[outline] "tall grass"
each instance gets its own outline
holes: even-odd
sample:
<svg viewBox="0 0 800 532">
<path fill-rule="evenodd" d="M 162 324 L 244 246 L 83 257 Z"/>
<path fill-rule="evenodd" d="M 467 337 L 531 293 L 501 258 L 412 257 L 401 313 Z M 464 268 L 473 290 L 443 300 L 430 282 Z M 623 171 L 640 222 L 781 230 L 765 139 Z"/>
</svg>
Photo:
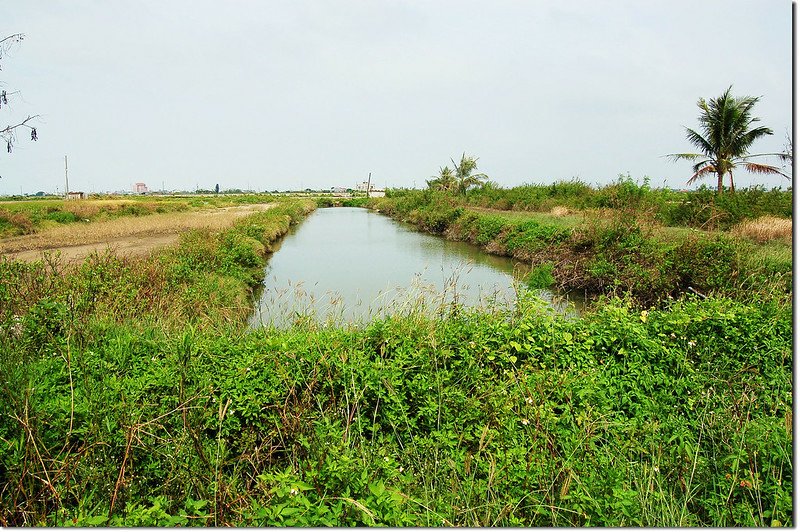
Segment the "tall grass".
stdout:
<svg viewBox="0 0 800 532">
<path fill-rule="evenodd" d="M 759 243 L 765 243 L 770 241 L 777 240 L 790 244 L 792 240 L 792 219 L 781 218 L 777 218 L 773 216 L 764 216 L 753 220 L 749 220 L 740 223 L 733 227 L 731 231 L 735 235 L 752 240 Z"/>
<path fill-rule="evenodd" d="M 791 413 L 791 318 L 786 309 L 742 305 L 726 300 L 684 301 L 643 315 L 622 301 L 609 301 L 601 312 L 567 321 L 532 299 L 524 299 L 513 311 L 489 313 L 453 307 L 437 319 L 416 312 L 380 319 L 361 329 L 296 328 L 283 331 L 260 329 L 245 334 L 190 327 L 172 332 L 117 326 L 83 340 L 69 327 L 50 329 L 35 343 L 15 344 L 4 334 L 3 378 L 8 382 L 0 408 L 3 525 L 41 525 L 450 526 L 712 526 L 788 524 L 792 521 L 791 431 L 785 424 Z M 25 315 L 21 334 L 27 338 L 51 322 L 35 322 Z"/>
<path fill-rule="evenodd" d="M 591 209 L 630 209 L 668 226 L 683 226 L 707 229 L 728 229 L 740 222 L 766 216 L 789 218 L 793 215 L 792 205 L 793 191 L 776 188 L 769 190 L 762 186 L 754 186 L 721 195 L 705 186 L 693 191 L 676 191 L 668 189 L 651 188 L 648 177 L 636 181 L 629 175 L 621 175 L 611 184 L 593 187 L 575 180 L 558 182 L 551 184 L 529 184 L 508 188 L 502 188 L 491 182 L 469 192 L 466 200 L 469 205 L 502 210 L 548 212 L 554 209 L 586 210 Z M 394 196 L 411 193 L 399 191 Z"/>
<path fill-rule="evenodd" d="M 737 301 L 722 297 L 687 296 L 644 311 L 627 299 L 609 298 L 582 316 L 564 316 L 525 291 L 511 308 L 467 309 L 449 301 L 433 316 L 415 303 L 356 328 L 319 327 L 306 324 L 284 330 L 245 327 L 250 289 L 257 284 L 271 243 L 315 206 L 298 200 L 237 221 L 231 229 L 186 233 L 178 247 L 139 261 L 98 254 L 76 267 L 51 259 L 30 263 L 0 261 L 0 436 L 0 523 L 4 526 L 665 526 L 788 526 L 793 523 L 792 404 L 792 307 L 775 300 Z M 524 237 L 532 230 L 558 242 L 570 234 L 530 225 L 512 231 L 504 221 L 477 217 L 460 228 L 490 242 L 505 234 L 504 245 L 535 246 Z M 606 249 L 634 248 L 647 236 L 600 226 L 585 242 L 607 240 Z M 729 251 L 724 243 L 692 242 L 686 256 L 723 255 Z M 417 213 L 423 224 L 459 219 L 466 213 L 444 202 L 445 213 Z"/>
</svg>

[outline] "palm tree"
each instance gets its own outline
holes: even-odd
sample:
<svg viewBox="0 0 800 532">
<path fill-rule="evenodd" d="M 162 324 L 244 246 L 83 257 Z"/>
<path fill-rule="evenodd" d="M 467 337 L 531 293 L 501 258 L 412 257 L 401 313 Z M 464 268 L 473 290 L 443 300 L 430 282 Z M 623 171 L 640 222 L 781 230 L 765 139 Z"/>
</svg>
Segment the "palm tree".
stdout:
<svg viewBox="0 0 800 532">
<path fill-rule="evenodd" d="M 426 181 L 430 189 L 444 191 L 453 191 L 457 186 L 456 179 L 452 169 L 447 166 L 440 168 L 438 176 L 432 176 L 434 179 Z"/>
<path fill-rule="evenodd" d="M 458 192 L 466 195 L 467 189 L 473 186 L 479 185 L 484 181 L 488 179 L 488 175 L 481 173 L 473 173 L 477 168 L 477 162 L 478 158 L 472 157 L 468 157 L 462 152 L 462 157 L 458 164 L 452 160 L 455 170 L 455 176 Z"/>
<path fill-rule="evenodd" d="M 749 172 L 767 174 L 778 174 L 789 177 L 774 166 L 750 161 L 752 157 L 777 156 L 781 154 L 748 154 L 749 147 L 758 139 L 764 136 L 773 134 L 772 130 L 763 126 L 749 128 L 761 119 L 751 116 L 751 111 L 760 98 L 750 96 L 739 98 L 730 95 L 732 85 L 720 97 L 707 101 L 701 97 L 697 104 L 701 111 L 699 118 L 701 133 L 687 127 L 687 139 L 702 152 L 673 154 L 667 156 L 676 161 L 681 160 L 695 161 L 692 175 L 686 184 L 692 184 L 697 180 L 710 174 L 717 175 L 717 193 L 722 193 L 725 173 L 729 175 L 731 193 L 735 190 L 732 170 L 741 164 Z"/>
</svg>

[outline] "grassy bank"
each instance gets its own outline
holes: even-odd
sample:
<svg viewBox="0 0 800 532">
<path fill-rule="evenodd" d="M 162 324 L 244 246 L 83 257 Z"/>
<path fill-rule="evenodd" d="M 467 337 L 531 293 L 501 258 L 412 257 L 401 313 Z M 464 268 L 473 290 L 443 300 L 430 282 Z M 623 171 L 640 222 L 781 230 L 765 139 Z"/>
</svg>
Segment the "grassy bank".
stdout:
<svg viewBox="0 0 800 532">
<path fill-rule="evenodd" d="M 530 215 L 516 211 L 491 211 L 469 208 L 470 198 L 429 191 L 402 191 L 390 197 L 370 200 L 371 207 L 401 220 L 412 223 L 422 230 L 478 245 L 490 253 L 511 256 L 532 266 L 531 283 L 537 287 L 553 287 L 567 291 L 577 290 L 592 295 L 631 295 L 642 305 L 649 306 L 686 293 L 714 294 L 744 300 L 776 299 L 787 302 L 791 299 L 792 277 L 791 243 L 780 232 L 780 238 L 765 244 L 747 236 L 755 232 L 754 224 L 734 226 L 741 232 L 703 231 L 691 228 L 664 227 L 653 220 L 650 212 L 639 210 L 637 204 L 623 203 L 612 209 L 575 212 L 564 209 L 566 214 L 535 213 Z"/>
<path fill-rule="evenodd" d="M 184 232 L 177 246 L 156 252 L 144 259 L 118 257 L 112 253 L 94 254 L 81 264 L 73 265 L 64 263 L 53 256 L 30 264 L 4 260 L 0 264 L 0 320 L 7 322 L 26 315 L 55 315 L 51 321 L 67 319 L 72 323 L 87 324 L 100 317 L 121 322 L 157 322 L 164 326 L 182 326 L 188 321 L 218 325 L 224 322 L 238 322 L 250 309 L 249 293 L 259 283 L 271 245 L 316 206 L 311 200 L 284 200 L 272 209 L 240 219 L 226 230 L 197 229 Z"/>
<path fill-rule="evenodd" d="M 246 329 L 251 290 L 260 280 L 270 245 L 316 206 L 311 200 L 294 200 L 238 221 L 233 228 L 188 232 L 178 246 L 137 260 L 97 254 L 76 267 L 53 260 L 31 263 L 0 261 L 0 466 L 0 524 L 63 526 L 443 526 L 787 526 L 793 522 L 792 409 L 792 312 L 778 297 L 752 303 L 724 297 L 681 297 L 644 311 L 630 298 L 615 298 L 578 318 L 563 317 L 525 293 L 515 308 L 491 312 L 449 307 L 436 320 L 420 309 L 351 329 L 325 329 L 308 322 L 288 330 Z M 478 215 L 457 204 L 451 221 L 447 210 L 417 205 L 405 211 L 427 230 L 472 233 L 489 249 L 494 241 L 533 254 L 571 240 L 574 228 Z M 515 233 L 505 224 L 522 224 Z"/>
<path fill-rule="evenodd" d="M 793 211 L 793 191 L 774 188 L 769 190 L 762 186 L 753 186 L 717 196 L 716 190 L 703 186 L 693 191 L 679 191 L 662 188 L 651 188 L 647 177 L 641 183 L 628 176 L 622 175 L 612 184 L 594 187 L 579 181 L 563 181 L 546 185 L 530 184 L 507 188 L 488 183 L 469 191 L 464 200 L 467 205 L 522 212 L 548 212 L 555 208 L 566 208 L 576 211 L 599 209 L 627 209 L 636 211 L 665 226 L 678 227 L 690 227 L 709 230 L 718 229 L 726 230 L 744 221 L 767 216 L 791 219 Z"/>
<path fill-rule="evenodd" d="M 377 321 L 361 331 L 296 329 L 220 334 L 212 328 L 186 327 L 171 334 L 152 327 L 111 326 L 88 337 L 68 324 L 57 329 L 26 316 L 21 325 L 22 345 L 4 336 L 1 448 L 3 525 L 136 525 L 541 526 L 713 526 L 788 524 L 792 518 L 791 320 L 786 308 L 746 306 L 729 300 L 685 301 L 644 315 L 618 300 L 592 315 L 568 322 L 531 301 L 514 313 L 491 315 L 462 311 L 436 322 L 416 315 Z"/>
</svg>

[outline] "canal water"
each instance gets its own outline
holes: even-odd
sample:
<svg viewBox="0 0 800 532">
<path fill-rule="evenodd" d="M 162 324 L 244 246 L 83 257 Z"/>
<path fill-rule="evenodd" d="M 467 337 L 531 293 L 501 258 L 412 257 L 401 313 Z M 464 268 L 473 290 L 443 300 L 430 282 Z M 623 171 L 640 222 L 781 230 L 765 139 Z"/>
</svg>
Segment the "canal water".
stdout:
<svg viewBox="0 0 800 532">
<path fill-rule="evenodd" d="M 299 320 L 311 319 L 316 322 L 333 324 L 360 323 L 377 316 L 407 311 L 420 306 L 430 310 L 445 308 L 454 302 L 470 306 L 512 306 L 516 298 L 514 273 L 524 271 L 524 267 L 507 258 L 487 254 L 472 245 L 419 232 L 386 216 L 363 208 L 319 208 L 291 231 L 276 248 L 266 267 L 261 295 L 250 321 L 250 326 L 270 325 L 285 327 Z M 553 293 L 542 291 L 540 297 L 552 299 Z"/>
</svg>

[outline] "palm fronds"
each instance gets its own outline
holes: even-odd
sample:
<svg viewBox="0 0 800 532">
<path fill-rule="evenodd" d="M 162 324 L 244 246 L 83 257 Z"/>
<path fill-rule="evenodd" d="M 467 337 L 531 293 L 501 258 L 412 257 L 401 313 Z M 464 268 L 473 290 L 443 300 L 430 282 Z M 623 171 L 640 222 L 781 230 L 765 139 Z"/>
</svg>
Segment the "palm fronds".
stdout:
<svg viewBox="0 0 800 532">
<path fill-rule="evenodd" d="M 771 155 L 781 157 L 783 154 L 748 154 L 748 151 L 755 141 L 764 136 L 773 134 L 772 130 L 764 126 L 752 127 L 761 119 L 750 114 L 760 97 L 735 97 L 731 95 L 732 85 L 719 97 L 708 100 L 701 98 L 696 103 L 701 112 L 698 119 L 700 123 L 699 132 L 686 127 L 686 138 L 701 152 L 671 154 L 666 156 L 674 161 L 685 160 L 694 161 L 693 174 L 686 183 L 690 184 L 710 174 L 716 174 L 718 179 L 718 192 L 722 192 L 724 174 L 730 175 L 731 190 L 734 190 L 733 171 L 737 166 L 742 166 L 747 171 L 764 174 L 778 174 L 789 177 L 774 166 L 748 161 L 753 157 Z"/>
</svg>

